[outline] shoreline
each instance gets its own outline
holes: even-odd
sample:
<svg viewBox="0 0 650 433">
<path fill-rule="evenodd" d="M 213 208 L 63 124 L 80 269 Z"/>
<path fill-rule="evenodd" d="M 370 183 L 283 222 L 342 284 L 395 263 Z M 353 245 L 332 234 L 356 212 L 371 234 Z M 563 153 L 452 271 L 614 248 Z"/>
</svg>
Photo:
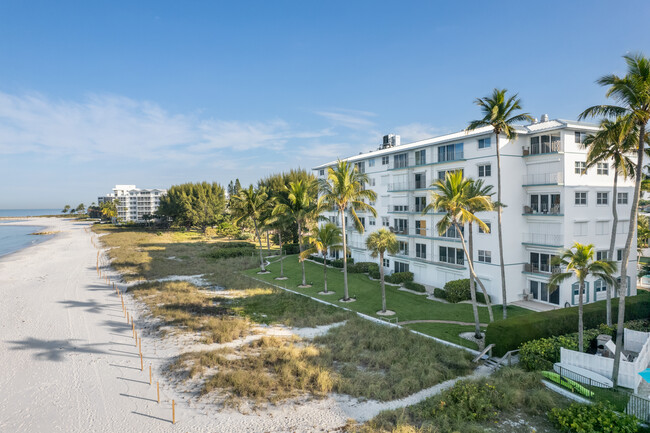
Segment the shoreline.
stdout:
<svg viewBox="0 0 650 433">
<path fill-rule="evenodd" d="M 39 234 L 30 233 L 26 236 L 32 236 L 34 240 L 28 244 L 22 246 L 16 250 L 11 251 L 4 253 L 0 252 L 0 261 L 27 250 L 45 243 L 55 238 L 60 232 L 52 229 L 53 233 Z M 32 224 L 37 222 L 30 220 L 35 217 L 30 217 L 22 218 L 11 218 L 17 220 L 16 223 L 0 223 L 0 226 L 8 226 L 31 227 L 35 228 L 34 232 L 48 232 L 51 228 L 56 227 L 52 224 L 43 224 L 44 221 L 40 221 L 40 224 Z M 25 224 L 18 224 L 20 223 L 27 223 Z M 41 218 L 47 218 L 46 216 Z"/>
</svg>

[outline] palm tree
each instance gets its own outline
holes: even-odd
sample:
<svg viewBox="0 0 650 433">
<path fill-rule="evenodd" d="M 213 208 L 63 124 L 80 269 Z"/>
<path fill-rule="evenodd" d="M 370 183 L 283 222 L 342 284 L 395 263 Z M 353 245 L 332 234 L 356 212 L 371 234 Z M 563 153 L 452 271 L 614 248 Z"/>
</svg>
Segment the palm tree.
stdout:
<svg viewBox="0 0 650 433">
<path fill-rule="evenodd" d="M 298 180 L 289 183 L 286 189 L 288 193 L 286 199 L 279 202 L 273 210 L 273 215 L 286 214 L 290 215 L 297 224 L 300 258 L 302 269 L 302 287 L 307 287 L 306 280 L 304 260 L 302 256 L 304 246 L 303 243 L 303 235 L 308 223 L 316 219 L 318 214 L 317 191 L 317 186 L 315 181 L 310 181 Z"/>
<path fill-rule="evenodd" d="M 293 221 L 290 216 L 284 213 L 279 213 L 271 216 L 266 222 L 268 226 L 275 230 L 278 236 L 278 240 L 280 253 L 280 275 L 275 279 L 286 279 L 283 272 L 283 262 L 284 258 L 283 251 L 283 243 L 282 232 L 287 229 L 291 225 Z M 272 210 L 275 211 L 275 206 Z"/>
<path fill-rule="evenodd" d="M 603 86 L 609 86 L 606 95 L 612 98 L 621 105 L 601 105 L 589 107 L 580 115 L 579 119 L 596 116 L 617 117 L 626 117 L 637 126 L 639 135 L 636 166 L 634 195 L 631 207 L 628 231 L 622 258 L 620 271 L 619 307 L 617 324 L 616 347 L 612 379 L 615 387 L 617 385 L 620 362 L 620 355 L 622 351 L 625 304 L 625 296 L 627 288 L 627 268 L 635 230 L 642 177 L 643 161 L 647 123 L 650 119 L 650 60 L 640 54 L 624 55 L 627 66 L 627 74 L 622 77 L 613 74 L 604 76 L 598 79 L 597 83 Z"/>
<path fill-rule="evenodd" d="M 363 233 L 364 229 L 356 211 L 370 212 L 375 218 L 377 214 L 376 209 L 363 200 L 376 201 L 376 192 L 364 188 L 369 179 L 367 175 L 357 170 L 353 164 L 347 161 L 338 160 L 336 165 L 327 169 L 327 178 L 319 180 L 319 187 L 321 195 L 319 199 L 319 208 L 326 208 L 335 209 L 339 212 L 341 220 L 342 236 L 343 243 L 344 301 L 349 301 L 347 270 L 346 211 L 351 214 L 355 228 L 358 232 Z"/>
<path fill-rule="evenodd" d="M 317 253 L 322 254 L 324 261 L 323 260 L 324 278 L 324 289 L 323 294 L 329 294 L 327 286 L 327 259 L 328 251 L 342 250 L 342 242 L 341 229 L 331 222 L 329 222 L 321 226 L 314 228 L 312 234 L 307 240 L 313 245 L 308 249 L 300 253 L 301 258 L 303 261 L 311 255 Z"/>
<path fill-rule="evenodd" d="M 619 174 L 625 179 L 634 176 L 635 165 L 628 155 L 632 150 L 636 149 L 638 136 L 636 135 L 635 126 L 627 119 L 618 117 L 615 121 L 603 119 L 600 124 L 600 130 L 596 133 L 586 137 L 583 144 L 588 150 L 586 167 L 592 167 L 599 163 L 613 161 L 614 178 L 613 182 L 612 207 L 612 213 L 613 219 L 608 256 L 608 260 L 613 260 L 614 256 L 618 221 L 617 202 L 617 186 Z M 606 296 L 606 319 L 608 327 L 612 325 L 611 312 L 611 287 L 607 285 Z"/>
<path fill-rule="evenodd" d="M 259 253 L 261 272 L 266 272 L 265 264 L 262 253 L 262 242 L 259 229 L 261 224 L 261 218 L 268 207 L 272 206 L 272 202 L 267 193 L 265 187 L 261 186 L 256 189 L 251 185 L 246 189 L 241 189 L 238 195 L 231 197 L 231 203 L 234 219 L 233 223 L 237 224 L 246 219 L 250 219 L 253 223 L 255 231 L 259 244 Z"/>
<path fill-rule="evenodd" d="M 382 313 L 386 313 L 386 300 L 384 276 L 384 267 L 383 265 L 384 253 L 395 254 L 399 251 L 399 245 L 395 234 L 384 228 L 382 228 L 368 235 L 366 242 L 366 248 L 370 251 L 373 258 L 379 257 L 379 265 L 382 296 Z"/>
<path fill-rule="evenodd" d="M 510 97 L 506 97 L 507 89 L 496 89 L 495 87 L 491 96 L 476 99 L 475 104 L 479 106 L 484 116 L 482 119 L 472 121 L 466 129 L 467 132 L 482 127 L 490 126 L 495 134 L 496 142 L 497 172 L 497 204 L 499 256 L 501 275 L 503 314 L 503 318 L 507 319 L 507 297 L 504 254 L 502 230 L 502 215 L 501 160 L 499 140 L 501 134 L 504 134 L 509 140 L 513 139 L 517 136 L 514 126 L 515 123 L 525 121 L 532 121 L 532 117 L 527 113 L 516 113 L 521 107 L 521 101 L 516 94 Z"/>
<path fill-rule="evenodd" d="M 476 216 L 472 209 L 493 210 L 493 204 L 489 195 L 483 195 L 469 196 L 469 190 L 473 181 L 469 179 L 465 179 L 460 171 L 447 173 L 444 180 L 438 180 L 431 185 L 434 189 L 432 193 L 432 202 L 426 206 L 422 213 L 425 214 L 432 210 L 446 213 L 436 225 L 439 235 L 443 234 L 451 227 L 455 228 L 461 240 L 461 244 L 467 260 L 471 277 L 478 283 L 485 294 L 485 287 L 474 271 L 473 258 L 469 253 L 461 227 L 470 222 L 475 222 L 485 231 L 490 230 L 485 222 Z M 475 335 L 481 339 L 480 326 L 478 319 L 478 311 L 476 308 L 475 313 L 476 326 Z M 472 302 L 476 305 L 476 296 Z"/>
<path fill-rule="evenodd" d="M 492 191 L 493 187 L 490 185 L 485 185 L 482 179 L 470 181 L 467 191 L 467 198 L 486 196 L 490 198 L 493 194 Z M 481 339 L 480 328 L 480 323 L 478 313 L 478 308 L 476 300 L 476 289 L 474 279 L 470 273 L 470 291 L 477 331 L 476 337 Z M 468 221 L 468 245 L 469 255 L 474 258 L 473 237 L 473 221 Z M 473 213 L 492 210 L 492 207 L 488 208 L 483 208 L 484 201 L 471 202 L 476 206 L 469 209 Z M 494 321 L 492 308 L 489 296 L 486 291 L 482 289 L 490 318 L 490 322 Z M 487 234 L 490 231 L 488 226 Z"/>
<path fill-rule="evenodd" d="M 579 351 L 583 353 L 583 296 L 586 278 L 592 276 L 602 279 L 608 286 L 617 284 L 612 276 L 616 271 L 616 263 L 609 261 L 594 261 L 594 248 L 593 244 L 586 245 L 575 242 L 571 248 L 562 251 L 560 255 L 553 258 L 552 263 L 555 266 L 560 266 L 564 267 L 566 271 L 553 273 L 549 280 L 549 290 L 553 291 L 558 289 L 559 284 L 574 275 L 578 279 L 579 287 L 578 320 L 579 344 Z"/>
<path fill-rule="evenodd" d="M 638 215 L 637 234 L 637 249 L 640 251 L 648 247 L 648 240 L 650 237 L 650 221 L 648 217 L 644 215 Z"/>
</svg>

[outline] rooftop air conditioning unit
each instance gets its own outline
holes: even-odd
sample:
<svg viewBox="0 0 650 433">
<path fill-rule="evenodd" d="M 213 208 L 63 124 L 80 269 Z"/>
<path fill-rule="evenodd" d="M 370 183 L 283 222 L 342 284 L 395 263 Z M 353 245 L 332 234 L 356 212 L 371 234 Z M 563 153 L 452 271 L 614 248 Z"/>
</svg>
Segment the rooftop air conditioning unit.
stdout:
<svg viewBox="0 0 650 433">
<path fill-rule="evenodd" d="M 393 134 L 390 134 L 383 136 L 382 146 L 378 149 L 384 149 L 400 145 L 400 136 L 398 135 Z"/>
</svg>

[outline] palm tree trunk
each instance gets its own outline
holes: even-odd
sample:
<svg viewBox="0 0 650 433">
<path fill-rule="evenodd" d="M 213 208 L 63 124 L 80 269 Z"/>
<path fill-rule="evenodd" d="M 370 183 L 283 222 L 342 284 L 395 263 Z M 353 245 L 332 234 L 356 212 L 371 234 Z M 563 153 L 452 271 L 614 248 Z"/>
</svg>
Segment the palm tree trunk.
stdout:
<svg viewBox="0 0 650 433">
<path fill-rule="evenodd" d="M 324 270 L 324 293 L 328 293 L 327 282 L 327 252 L 325 251 L 324 255 L 323 253 L 324 260 L 323 264 Z"/>
<path fill-rule="evenodd" d="M 284 259 L 283 254 L 284 256 L 282 245 L 283 245 L 282 240 L 282 235 L 281 230 L 278 230 L 278 234 L 280 250 L 280 266 L 281 272 L 280 277 L 282 278 L 284 277 L 283 272 L 283 261 Z"/>
<path fill-rule="evenodd" d="M 617 184 L 618 174 L 617 167 L 614 167 L 613 195 L 612 200 L 612 212 L 613 218 L 612 231 L 610 241 L 610 246 L 608 254 L 608 260 L 614 261 L 615 244 L 618 220 L 617 207 Z M 606 289 L 606 318 L 607 326 L 612 326 L 611 309 L 611 288 L 609 283 Z"/>
<path fill-rule="evenodd" d="M 475 339 L 481 339 L 482 337 L 480 327 L 480 322 L 477 303 L 475 282 L 473 277 L 470 272 L 469 280 L 470 284 L 470 291 L 473 313 L 475 321 Z M 469 244 L 469 254 L 473 259 L 473 229 L 471 221 L 468 225 L 469 232 L 468 236 Z"/>
<path fill-rule="evenodd" d="M 583 338 L 583 301 L 584 283 L 584 279 L 581 279 L 579 285 L 579 303 L 578 314 L 579 344 L 579 350 L 581 353 L 584 351 Z"/>
<path fill-rule="evenodd" d="M 303 248 L 302 235 L 302 229 L 301 224 L 302 223 L 298 222 L 298 233 L 299 253 L 300 253 L 299 257 L 302 257 Z M 300 258 L 300 260 L 302 271 L 302 286 L 306 286 L 306 282 L 305 267 L 304 259 Z"/>
<path fill-rule="evenodd" d="M 380 252 L 379 259 L 380 257 L 380 277 L 381 281 L 382 303 L 382 312 L 385 313 L 386 311 L 386 305 L 385 284 L 384 279 L 383 258 L 383 252 Z"/>
<path fill-rule="evenodd" d="M 347 266 L 347 252 L 346 233 L 345 220 L 344 209 L 339 209 L 341 217 L 342 231 L 343 256 L 343 262 L 344 284 L 344 295 L 343 300 L 348 302 L 349 298 L 348 291 Z"/>
<path fill-rule="evenodd" d="M 619 287 L 619 298 L 616 339 L 616 348 L 613 369 L 612 380 L 615 388 L 618 383 L 618 377 L 620 365 L 620 356 L 622 351 L 623 339 L 623 330 L 625 317 L 625 299 L 627 287 L 627 267 L 636 225 L 641 183 L 643 174 L 643 162 L 645 142 L 645 124 L 641 124 L 640 127 L 637 154 L 637 163 L 636 167 L 634 196 L 630 213 L 630 218 L 627 236 L 622 258 L 620 275 L 621 281 Z"/>
<path fill-rule="evenodd" d="M 262 251 L 263 249 L 261 237 L 258 228 L 257 223 L 255 219 L 253 219 L 254 226 L 256 234 L 258 239 L 259 247 L 259 253 L 261 270 L 262 272 L 266 272 L 265 265 L 263 258 Z"/>
<path fill-rule="evenodd" d="M 504 254 L 502 230 L 502 205 L 501 170 L 501 160 L 499 142 L 499 132 L 495 130 L 496 140 L 497 173 L 497 197 L 498 207 L 497 211 L 498 223 L 498 232 L 499 254 L 501 276 L 502 296 L 503 320 L 507 318 L 507 297 L 506 282 L 505 269 Z"/>
<path fill-rule="evenodd" d="M 270 231 L 266 230 L 266 238 L 267 248 L 267 252 L 270 253 L 270 241 L 269 232 Z"/>
<path fill-rule="evenodd" d="M 457 223 L 454 223 L 461 240 L 461 244 L 468 262 L 468 266 L 470 271 L 470 274 L 480 286 L 484 294 L 486 294 L 485 288 L 482 282 L 478 277 L 475 272 L 472 259 L 469 255 L 467 248 L 465 244 L 465 240 L 463 235 Z M 493 322 L 493 317 L 491 309 L 491 306 L 488 306 L 488 310 L 490 317 L 490 322 Z"/>
</svg>

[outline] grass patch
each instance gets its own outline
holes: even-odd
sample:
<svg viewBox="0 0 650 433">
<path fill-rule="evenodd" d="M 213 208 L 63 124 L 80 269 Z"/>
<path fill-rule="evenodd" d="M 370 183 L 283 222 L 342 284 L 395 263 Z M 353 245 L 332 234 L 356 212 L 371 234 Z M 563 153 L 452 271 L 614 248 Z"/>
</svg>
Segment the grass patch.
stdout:
<svg viewBox="0 0 650 433">
<path fill-rule="evenodd" d="M 452 324 L 438 323 L 415 323 L 404 325 L 408 328 L 429 335 L 472 349 L 477 350 L 478 346 L 476 343 L 460 337 L 459 334 L 465 332 L 472 332 L 475 330 L 474 326 L 469 326 Z M 484 333 L 486 328 L 481 328 Z"/>
<path fill-rule="evenodd" d="M 345 325 L 331 329 L 327 334 L 316 338 L 313 342 L 325 348 L 320 358 L 322 365 L 337 371 L 340 377 L 334 388 L 338 392 L 354 396 L 386 401 L 404 397 L 420 390 L 458 376 L 468 374 L 471 370 L 471 355 L 463 350 L 451 348 L 426 338 L 411 333 L 406 330 L 376 324 L 359 318 L 348 320 Z"/>
</svg>

